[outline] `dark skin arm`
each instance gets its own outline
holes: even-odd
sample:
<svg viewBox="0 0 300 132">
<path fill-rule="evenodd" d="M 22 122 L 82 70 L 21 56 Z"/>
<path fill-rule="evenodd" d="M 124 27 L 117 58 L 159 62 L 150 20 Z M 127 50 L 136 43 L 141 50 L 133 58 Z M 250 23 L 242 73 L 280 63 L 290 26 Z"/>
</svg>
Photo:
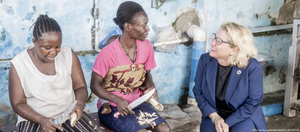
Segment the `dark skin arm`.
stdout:
<svg viewBox="0 0 300 132">
<path fill-rule="evenodd" d="M 116 95 L 112 94 L 104 89 L 102 86 L 103 81 L 103 77 L 98 74 L 94 72 L 92 72 L 91 87 L 92 92 L 99 97 L 114 103 L 117 105 L 117 108 L 121 116 L 124 116 L 128 114 L 134 114 L 134 112 L 127 106 L 129 105 L 127 101 L 124 99 Z"/>
<path fill-rule="evenodd" d="M 155 88 L 155 87 L 152 77 L 150 70 L 147 70 L 146 72 L 144 85 L 146 89 L 151 88 Z"/>
<path fill-rule="evenodd" d="M 80 62 L 76 54 L 72 51 L 72 59 L 73 57 L 72 64 L 72 72 L 71 76 L 72 80 L 73 88 L 77 102 L 77 103 L 75 107 L 72 112 L 76 112 L 77 114 L 77 120 L 79 120 L 82 116 L 83 112 L 87 99 L 88 96 L 87 87 L 84 77 Z"/>
<path fill-rule="evenodd" d="M 143 86 L 144 84 L 145 88 L 145 91 L 148 91 L 146 93 L 155 88 L 155 84 L 154 84 L 150 70 L 147 70 L 146 73 L 145 77 L 146 76 Z M 158 96 L 157 89 L 153 95 L 153 98 L 156 100 L 158 100 Z"/>
<path fill-rule="evenodd" d="M 20 80 L 15 68 L 13 64 L 11 62 L 10 66 L 9 75 L 9 95 L 11 104 L 13 109 L 17 114 L 26 119 L 35 123 L 40 124 L 44 131 L 56 131 L 56 129 L 62 130 L 63 129 L 62 127 L 58 125 L 53 123 L 53 119 L 45 117 L 35 111 L 27 105 L 26 99 Z"/>
</svg>

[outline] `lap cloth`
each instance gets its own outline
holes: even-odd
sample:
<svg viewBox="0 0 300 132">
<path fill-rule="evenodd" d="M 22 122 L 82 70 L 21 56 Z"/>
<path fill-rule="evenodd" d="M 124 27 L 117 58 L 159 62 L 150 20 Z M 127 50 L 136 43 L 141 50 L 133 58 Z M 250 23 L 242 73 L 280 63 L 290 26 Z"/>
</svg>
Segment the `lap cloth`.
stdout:
<svg viewBox="0 0 300 132">
<path fill-rule="evenodd" d="M 100 108 L 98 112 L 99 120 L 100 118 L 101 123 L 118 132 L 136 132 L 142 129 L 149 128 L 151 128 L 151 125 L 148 124 L 142 125 L 139 124 L 138 120 L 142 118 L 138 118 L 141 114 L 141 112 L 148 116 L 148 118 L 150 114 L 153 118 L 150 119 L 156 119 L 152 122 L 155 122 L 156 125 L 166 122 L 148 103 L 144 102 L 139 106 L 133 109 L 133 110 L 135 113 L 136 114 L 131 114 L 124 116 L 119 116 L 119 118 L 115 118 L 114 115 L 118 110 L 116 109 L 118 108 L 110 105 L 112 112 L 108 114 L 101 114 L 103 107 Z"/>
<path fill-rule="evenodd" d="M 62 124 L 63 130 L 64 128 L 63 132 L 104 132 L 99 125 L 95 124 L 92 119 L 87 113 L 83 112 L 83 115 L 81 119 L 76 122 L 74 127 L 71 127 L 70 120 L 68 120 L 64 123 Z M 17 127 L 17 132 L 43 132 L 43 131 L 40 125 L 36 123 L 29 121 L 23 121 L 19 123 Z M 55 132 L 62 132 L 57 129 L 57 131 Z"/>
</svg>

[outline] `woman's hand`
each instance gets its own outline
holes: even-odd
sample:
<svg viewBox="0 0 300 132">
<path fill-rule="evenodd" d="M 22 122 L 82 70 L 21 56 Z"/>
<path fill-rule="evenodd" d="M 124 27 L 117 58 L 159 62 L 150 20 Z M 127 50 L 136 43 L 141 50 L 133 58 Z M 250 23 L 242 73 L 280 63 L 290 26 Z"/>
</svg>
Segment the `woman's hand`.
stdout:
<svg viewBox="0 0 300 132">
<path fill-rule="evenodd" d="M 85 105 L 85 104 L 77 102 L 76 106 L 74 108 L 71 113 L 75 112 L 77 114 L 77 118 L 76 121 L 77 121 L 83 116 L 83 112 Z"/>
<path fill-rule="evenodd" d="M 229 126 L 225 123 L 223 118 L 219 117 L 218 118 L 214 120 L 215 128 L 217 132 L 229 132 Z"/>
<path fill-rule="evenodd" d="M 130 114 L 134 114 L 134 113 L 130 107 L 129 109 L 129 105 L 127 101 L 121 98 L 119 98 L 116 102 L 117 108 L 121 116 L 124 116 Z"/>
<path fill-rule="evenodd" d="M 61 131 L 63 131 L 63 127 L 59 125 L 54 123 L 53 120 L 53 119 L 45 117 L 41 117 L 40 121 L 39 125 L 40 124 L 43 131 L 46 132 L 55 132 L 57 128 L 58 129 Z"/>
</svg>

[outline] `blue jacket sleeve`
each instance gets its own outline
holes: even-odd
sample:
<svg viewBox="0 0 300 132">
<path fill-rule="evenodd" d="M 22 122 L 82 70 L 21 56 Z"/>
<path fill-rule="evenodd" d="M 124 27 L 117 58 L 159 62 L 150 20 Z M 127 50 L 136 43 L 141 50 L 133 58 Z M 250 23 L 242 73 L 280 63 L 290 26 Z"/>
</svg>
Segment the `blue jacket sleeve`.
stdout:
<svg viewBox="0 0 300 132">
<path fill-rule="evenodd" d="M 202 113 L 202 116 L 206 118 L 208 116 L 212 113 L 217 112 L 217 110 L 211 106 L 203 94 L 202 89 L 203 91 L 203 88 L 201 84 L 202 83 L 202 79 L 204 72 L 204 70 L 206 70 L 205 66 L 209 60 L 202 55 L 200 58 L 198 65 L 196 74 L 195 79 L 195 85 L 193 89 L 193 92 L 195 96 L 196 101 L 198 104 L 198 106 Z M 205 60 L 206 59 L 208 60 Z"/>
<path fill-rule="evenodd" d="M 253 70 L 249 72 L 248 78 L 249 84 L 248 89 L 249 87 L 249 93 L 248 97 L 243 105 L 242 105 L 232 114 L 227 118 L 226 117 L 225 124 L 226 122 L 228 126 L 231 127 L 240 122 L 250 117 L 256 110 L 262 101 L 263 99 L 263 66 L 261 65 L 256 66 Z"/>
</svg>

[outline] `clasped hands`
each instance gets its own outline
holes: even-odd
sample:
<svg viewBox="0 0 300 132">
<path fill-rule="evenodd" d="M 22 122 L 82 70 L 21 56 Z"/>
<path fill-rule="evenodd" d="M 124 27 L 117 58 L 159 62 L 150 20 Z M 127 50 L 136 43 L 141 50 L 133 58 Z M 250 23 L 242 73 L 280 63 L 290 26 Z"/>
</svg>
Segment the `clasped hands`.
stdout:
<svg viewBox="0 0 300 132">
<path fill-rule="evenodd" d="M 229 127 L 225 122 L 223 118 L 219 117 L 217 117 L 214 121 L 213 123 L 215 124 L 215 128 L 217 132 L 229 132 Z"/>
</svg>

